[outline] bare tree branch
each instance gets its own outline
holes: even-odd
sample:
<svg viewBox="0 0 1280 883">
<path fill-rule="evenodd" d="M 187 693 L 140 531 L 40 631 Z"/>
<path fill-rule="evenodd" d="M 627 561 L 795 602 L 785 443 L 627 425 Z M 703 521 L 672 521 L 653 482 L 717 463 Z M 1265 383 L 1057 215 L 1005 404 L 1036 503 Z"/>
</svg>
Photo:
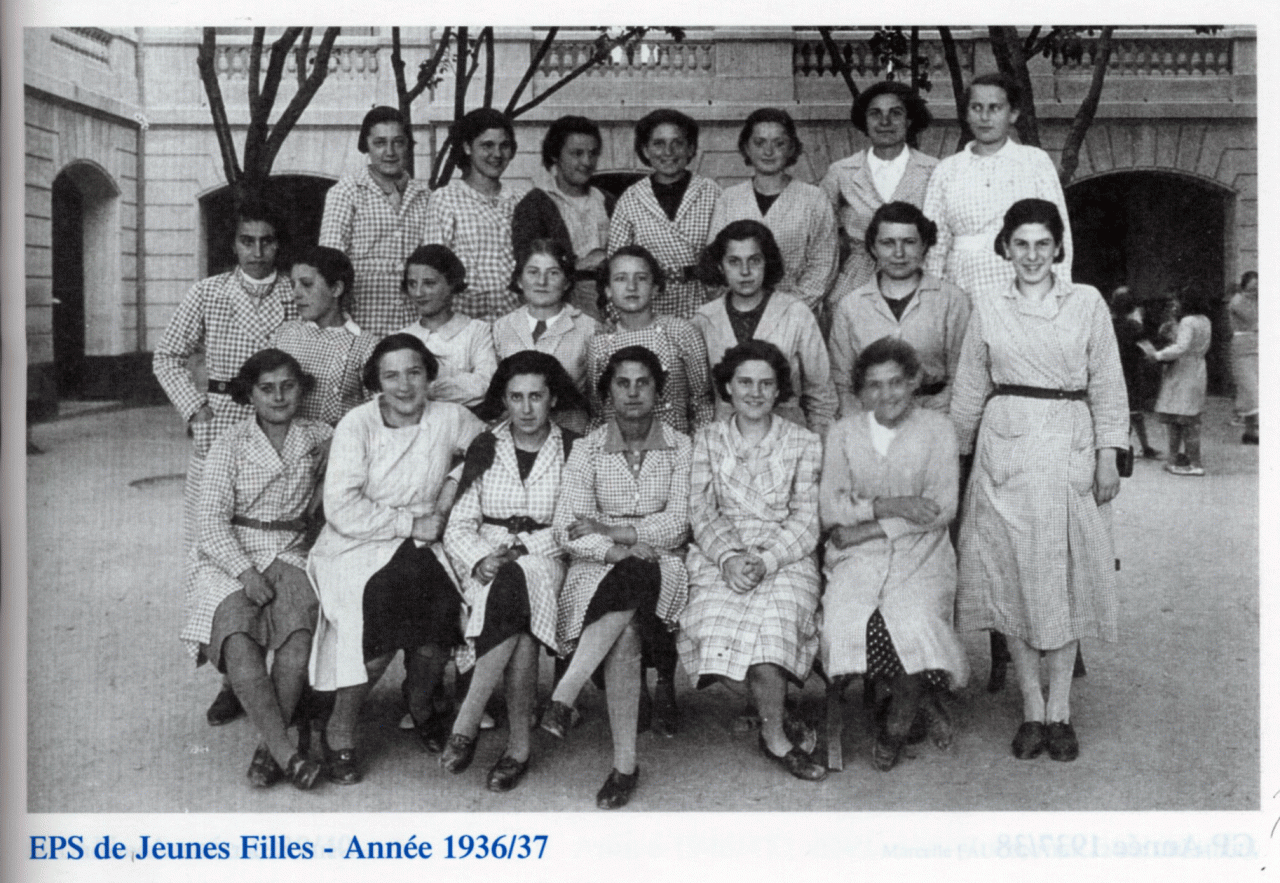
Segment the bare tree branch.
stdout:
<svg viewBox="0 0 1280 883">
<path fill-rule="evenodd" d="M 313 27 L 307 27 L 303 30 L 300 42 L 295 52 L 297 87 L 300 91 L 304 87 L 306 78 L 306 70 L 311 38 L 313 33 Z"/>
<path fill-rule="evenodd" d="M 852 99 L 856 100 L 860 93 L 853 79 L 851 71 L 833 37 L 831 27 L 818 27 L 819 32 L 832 64 L 844 80 Z"/>
<path fill-rule="evenodd" d="M 485 49 L 485 74 L 483 98 L 483 108 L 492 108 L 495 70 L 494 27 L 485 27 L 481 34 L 481 41 Z"/>
<path fill-rule="evenodd" d="M 443 31 L 440 39 L 431 57 L 426 64 L 420 67 L 418 77 L 414 87 L 406 93 L 407 100 L 411 102 L 421 95 L 430 85 L 440 67 L 445 55 L 452 33 L 452 29 L 447 27 Z"/>
<path fill-rule="evenodd" d="M 1021 143 L 1031 146 L 1040 146 L 1037 121 L 1034 103 L 1033 89 L 1021 40 L 1015 26 L 990 26 L 989 31 L 992 41 L 992 50 L 1001 71 L 1012 77 L 1022 93 L 1022 99 L 1018 109 L 1019 115 L 1015 124 Z"/>
<path fill-rule="evenodd" d="M 454 120 L 461 119 L 465 112 L 465 100 L 467 85 L 470 79 L 466 73 L 468 54 L 468 36 L 469 30 L 466 26 L 462 26 L 457 29 L 455 42 L 457 47 L 456 55 L 455 74 Z"/>
<path fill-rule="evenodd" d="M 260 98 L 261 57 L 265 38 L 265 28 L 254 28 L 253 31 L 248 72 L 249 105 L 251 109 L 257 104 Z"/>
<path fill-rule="evenodd" d="M 203 29 L 202 39 L 197 56 L 197 65 L 210 107 L 214 130 L 218 143 L 226 179 L 229 185 L 236 185 L 240 180 L 242 175 L 231 134 L 225 106 L 218 81 L 216 67 L 216 30 L 210 26 Z"/>
<path fill-rule="evenodd" d="M 1079 163 L 1079 154 L 1084 138 L 1096 115 L 1112 51 L 1113 26 L 1102 27 L 1095 52 L 1094 65 L 1089 90 L 1076 113 L 1062 151 L 1059 175 L 1064 188 L 1073 178 Z"/>
<path fill-rule="evenodd" d="M 558 27 L 551 27 L 533 57 L 530 64 L 512 94 L 503 112 L 511 119 L 513 116 L 513 111 L 524 91 L 532 80 L 552 46 L 559 29 Z"/>
<path fill-rule="evenodd" d="M 265 160 L 269 133 L 269 116 L 276 99 L 288 54 L 301 32 L 301 27 L 285 28 L 283 34 L 272 45 L 265 76 L 258 98 L 250 104 L 250 119 L 245 139 L 244 164 L 244 173 L 253 188 L 259 187 L 269 174 L 270 163 Z"/>
<path fill-rule="evenodd" d="M 274 126 L 266 145 L 262 173 L 264 178 L 268 175 L 276 157 L 285 139 L 293 128 L 329 73 L 329 64 L 334 44 L 340 33 L 340 27 L 327 27 L 323 35 L 311 70 L 303 86 L 292 99 Z"/>
</svg>

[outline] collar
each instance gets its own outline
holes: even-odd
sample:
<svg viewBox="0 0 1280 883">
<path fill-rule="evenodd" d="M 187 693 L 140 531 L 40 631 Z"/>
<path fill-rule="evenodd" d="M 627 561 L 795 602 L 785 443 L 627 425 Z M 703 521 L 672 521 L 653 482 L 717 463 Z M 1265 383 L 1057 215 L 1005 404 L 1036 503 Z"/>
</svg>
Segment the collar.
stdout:
<svg viewBox="0 0 1280 883">
<path fill-rule="evenodd" d="M 779 440 L 780 434 L 786 430 L 784 424 L 789 422 L 785 418 L 780 417 L 775 406 L 772 416 L 772 421 L 769 429 L 759 442 L 749 446 L 738 427 L 735 415 L 731 414 L 725 418 L 728 433 L 734 452 L 743 453 L 750 447 L 767 454 L 773 450 Z"/>
<path fill-rule="evenodd" d="M 876 271 L 868 282 L 853 291 L 853 295 L 878 298 L 882 296 L 879 286 L 879 271 Z M 921 280 L 915 292 L 917 297 L 924 291 L 940 291 L 942 286 L 942 280 L 926 272 L 922 276 Z"/>
<path fill-rule="evenodd" d="M 883 160 L 878 157 L 871 148 L 868 148 L 867 155 L 867 162 L 868 166 L 873 173 L 887 169 L 905 168 L 909 157 L 910 149 L 905 144 L 903 148 L 894 159 L 888 160 Z"/>
<path fill-rule="evenodd" d="M 247 289 L 258 293 L 260 296 L 273 287 L 279 277 L 278 270 L 273 270 L 269 276 L 262 279 L 251 279 L 238 265 L 235 269 L 235 273 L 237 280 L 241 286 Z"/>
<path fill-rule="evenodd" d="M 1016 279 L 1005 288 L 1000 290 L 1001 295 L 1015 302 L 1015 308 L 1021 313 L 1052 318 L 1057 315 L 1063 302 L 1073 292 L 1073 285 L 1067 283 L 1055 274 L 1053 287 L 1043 301 L 1037 303 L 1022 297 L 1017 288 Z"/>
<path fill-rule="evenodd" d="M 372 185 L 389 196 L 394 192 L 404 194 L 411 178 L 407 171 L 402 172 L 401 176 L 394 181 L 388 182 L 373 173 L 370 167 L 365 166 L 365 177 Z"/>
<path fill-rule="evenodd" d="M 426 328 L 419 323 L 415 323 L 420 331 L 426 332 L 428 336 L 438 337 L 447 340 L 451 340 L 463 331 L 472 321 L 471 317 L 464 314 L 455 312 L 453 316 L 445 323 L 433 331 Z"/>
<path fill-rule="evenodd" d="M 667 440 L 664 432 L 662 419 L 655 414 L 648 434 L 637 449 L 641 451 L 662 450 L 669 450 L 674 447 Z M 602 450 L 606 453 L 625 453 L 628 449 L 617 423 L 616 419 L 610 419 L 606 426 L 604 442 Z"/>
<path fill-rule="evenodd" d="M 1005 143 L 994 153 L 984 156 L 977 154 L 974 148 L 977 142 L 973 141 L 966 145 L 965 154 L 975 161 L 1009 156 L 1017 150 L 1016 142 L 1010 137 L 1006 137 Z"/>
<path fill-rule="evenodd" d="M 570 324 L 582 312 L 570 304 L 564 302 L 559 313 L 547 320 L 539 320 L 532 316 L 526 303 L 518 309 L 523 312 L 531 333 L 538 321 L 545 321 L 548 330 L 557 325 L 562 323 L 562 319 Z"/>
</svg>

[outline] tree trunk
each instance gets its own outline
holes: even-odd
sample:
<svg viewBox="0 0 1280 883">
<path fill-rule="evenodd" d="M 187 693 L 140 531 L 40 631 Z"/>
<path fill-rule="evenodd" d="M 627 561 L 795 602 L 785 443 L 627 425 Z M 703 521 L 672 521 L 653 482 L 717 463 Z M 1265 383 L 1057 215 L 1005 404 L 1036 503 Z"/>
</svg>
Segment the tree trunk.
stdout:
<svg viewBox="0 0 1280 883">
<path fill-rule="evenodd" d="M 956 152 L 974 138 L 967 121 L 967 110 L 965 98 L 966 87 L 955 41 L 950 28 L 943 26 L 938 28 L 940 39 L 942 43 L 944 55 L 950 77 L 960 132 L 960 137 Z"/>
<path fill-rule="evenodd" d="M 1086 134 L 1096 115 L 1112 51 L 1113 26 L 1102 27 L 1095 53 L 1093 71 L 1089 89 L 1074 118 L 1062 151 L 1059 172 L 1061 184 L 1065 187 L 1073 178 L 1079 163 L 1079 152 Z"/>
<path fill-rule="evenodd" d="M 1032 86 L 1022 42 L 1015 26 L 990 26 L 989 31 L 992 42 L 992 48 L 1000 70 L 1012 78 L 1023 94 L 1018 110 L 1019 114 L 1015 126 L 1022 144 L 1040 147 Z"/>
<path fill-rule="evenodd" d="M 819 27 L 818 30 L 822 38 L 825 47 L 831 59 L 832 64 L 842 77 L 854 102 L 860 93 L 853 79 L 851 71 L 833 38 L 831 27 Z"/>
<path fill-rule="evenodd" d="M 237 184 L 243 175 L 237 158 L 224 103 L 217 77 L 216 64 L 216 29 L 209 27 L 203 29 L 202 41 L 198 50 L 197 65 L 204 88 L 209 101 L 214 130 L 223 163 L 224 175 L 231 186 Z"/>
</svg>

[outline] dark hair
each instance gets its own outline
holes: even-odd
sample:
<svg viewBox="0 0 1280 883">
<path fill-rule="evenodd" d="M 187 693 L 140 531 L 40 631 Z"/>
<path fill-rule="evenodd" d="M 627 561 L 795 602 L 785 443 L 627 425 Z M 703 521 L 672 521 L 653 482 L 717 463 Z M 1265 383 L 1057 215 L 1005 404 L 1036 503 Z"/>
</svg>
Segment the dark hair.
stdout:
<svg viewBox="0 0 1280 883">
<path fill-rule="evenodd" d="M 964 105 L 967 113 L 967 109 L 972 100 L 972 91 L 975 86 L 992 86 L 1000 88 L 1005 92 L 1008 104 L 1012 110 L 1018 110 L 1021 106 L 1022 92 L 1015 80 L 1010 76 L 1001 72 L 990 72 L 974 77 L 967 86 L 964 95 Z"/>
<path fill-rule="evenodd" d="M 358 151 L 363 154 L 367 154 L 369 150 L 368 139 L 374 126 L 385 123 L 396 123 L 400 125 L 408 141 L 408 145 L 411 150 L 414 143 L 411 127 L 399 109 L 388 106 L 374 106 L 365 116 L 362 121 L 357 144 Z"/>
<path fill-rule="evenodd" d="M 768 363 L 774 371 L 778 390 L 777 403 L 788 401 L 794 394 L 790 366 L 786 358 L 777 346 L 770 342 L 758 339 L 751 339 L 727 349 L 720 362 L 712 368 L 712 380 L 717 393 L 723 401 L 731 401 L 728 387 L 739 367 L 748 361 L 762 361 Z"/>
<path fill-rule="evenodd" d="M 410 265 L 420 265 L 430 267 L 444 276 L 451 291 L 455 294 L 462 292 L 466 287 L 466 267 L 452 250 L 442 244 L 428 244 L 419 246 L 406 259 L 401 281 L 401 292 L 407 292 L 408 280 L 408 269 Z"/>
<path fill-rule="evenodd" d="M 927 128 L 933 119 L 926 102 L 917 92 L 904 83 L 893 81 L 878 81 L 860 93 L 853 103 L 850 116 L 853 126 L 864 134 L 869 134 L 866 119 L 866 113 L 872 101 L 877 97 L 888 94 L 898 97 L 902 102 L 906 111 L 908 122 L 906 137 L 910 139 Z"/>
<path fill-rule="evenodd" d="M 551 354 L 530 350 L 522 350 L 500 361 L 482 401 L 474 410 L 481 419 L 491 422 L 502 417 L 505 412 L 505 395 L 511 378 L 522 375 L 538 375 L 544 378 L 549 390 L 556 400 L 555 411 L 589 411 L 589 404 L 559 360 Z"/>
<path fill-rule="evenodd" d="M 653 378 L 657 394 L 662 395 L 665 389 L 667 375 L 657 355 L 645 347 L 637 345 L 633 345 L 617 349 L 608 359 L 597 382 L 597 391 L 602 401 L 609 398 L 611 385 L 618 368 L 622 363 L 629 362 L 638 363 L 647 367 Z"/>
<path fill-rule="evenodd" d="M 786 168 L 796 163 L 803 152 L 803 144 L 799 139 L 794 119 L 784 110 L 773 108 L 761 108 L 752 112 L 746 119 L 738 139 L 738 150 L 747 165 L 751 164 L 746 151 L 756 125 L 764 123 L 775 123 L 783 127 L 793 146 L 792 151 L 786 162 Z"/>
<path fill-rule="evenodd" d="M 274 348 L 268 348 L 257 352 L 248 358 L 228 384 L 230 397 L 239 405 L 251 405 L 251 393 L 263 374 L 285 367 L 290 368 L 304 395 L 310 393 L 316 385 L 316 378 L 305 372 L 295 357 L 284 351 Z"/>
<path fill-rule="evenodd" d="M 563 297 L 567 297 L 574 280 L 576 269 L 576 259 L 569 244 L 557 238 L 548 238 L 544 237 L 531 240 L 523 244 L 516 256 L 516 264 L 508 287 L 510 291 L 523 295 L 523 290 L 519 283 L 526 265 L 533 256 L 541 254 L 552 257 L 565 275 L 567 283 Z"/>
<path fill-rule="evenodd" d="M 621 247 L 615 251 L 596 268 L 596 283 L 598 295 L 597 305 L 602 315 L 608 302 L 608 296 L 612 270 L 612 262 L 618 257 L 633 257 L 644 261 L 649 268 L 654 288 L 659 291 L 665 290 L 666 275 L 658 261 L 648 249 L 638 244 L 629 244 Z"/>
<path fill-rule="evenodd" d="M 1138 298 L 1128 285 L 1120 285 L 1112 292 L 1109 305 L 1114 315 L 1119 316 L 1126 315 L 1139 305 Z"/>
<path fill-rule="evenodd" d="M 603 139 L 598 125 L 586 117 L 574 115 L 567 115 L 559 118 L 552 123 L 542 142 L 541 155 L 544 168 L 549 169 L 556 163 L 570 135 L 579 134 L 594 137 L 598 146 L 603 147 Z"/>
<path fill-rule="evenodd" d="M 262 222 L 271 226 L 280 252 L 287 252 L 289 243 L 289 234 L 283 211 L 274 203 L 260 196 L 247 196 L 237 202 L 234 213 L 233 238 L 238 234 L 239 228 L 243 223 Z"/>
<path fill-rule="evenodd" d="M 731 222 L 721 229 L 700 254 L 698 262 L 698 276 L 704 283 L 714 286 L 728 285 L 721 267 L 730 242 L 754 239 L 759 246 L 765 261 L 764 290 L 772 291 L 785 276 L 785 263 L 771 230 L 759 221 L 742 219 Z"/>
<path fill-rule="evenodd" d="M 452 140 L 453 159 L 456 167 L 466 172 L 470 170 L 470 160 L 464 148 L 485 132 L 492 129 L 502 129 L 512 142 L 513 153 L 517 146 L 513 127 L 509 119 L 502 113 L 492 108 L 478 108 L 468 113 L 451 125 L 449 135 Z"/>
<path fill-rule="evenodd" d="M 855 394 L 862 392 L 866 374 L 872 367 L 889 362 L 896 362 L 903 370 L 905 375 L 910 378 L 918 377 L 921 369 L 919 357 L 915 349 L 908 343 L 897 337 L 885 336 L 868 345 L 856 358 L 852 372 L 852 387 Z"/>
<path fill-rule="evenodd" d="M 1056 205 L 1051 201 L 1035 198 L 1030 198 L 1016 201 L 1005 214 L 1002 227 L 995 241 L 995 253 L 1006 260 L 1010 259 L 1007 250 L 1007 244 L 1016 229 L 1025 224 L 1040 224 L 1045 226 L 1053 237 L 1058 248 L 1053 263 L 1060 263 L 1064 258 L 1064 222 Z"/>
<path fill-rule="evenodd" d="M 881 225 L 887 223 L 909 224 L 915 226 L 926 251 L 937 243 L 937 224 L 926 216 L 921 209 L 914 205 L 903 201 L 893 201 L 881 205 L 874 213 L 867 227 L 864 238 L 864 245 L 868 253 L 874 258 L 874 245 Z"/>
<path fill-rule="evenodd" d="M 389 353 L 401 350 L 411 350 L 419 354 L 426 371 L 428 382 L 435 380 L 438 375 L 439 366 L 437 358 L 429 351 L 424 343 L 416 335 L 400 332 L 383 337 L 375 346 L 363 369 L 362 378 L 364 387 L 373 392 L 381 392 L 381 383 L 379 375 L 381 359 Z"/>
<path fill-rule="evenodd" d="M 634 149 L 637 156 L 644 165 L 650 165 L 643 150 L 658 126 L 665 124 L 674 125 L 681 129 L 684 137 L 692 149 L 696 153 L 698 144 L 699 128 L 697 122 L 682 112 L 673 109 L 663 108 L 648 113 L 636 123 Z"/>
<path fill-rule="evenodd" d="M 304 265 L 314 268 L 331 288 L 342 282 L 343 290 L 339 300 L 340 309 L 348 313 L 354 293 L 354 268 L 348 256 L 340 250 L 320 245 L 310 245 L 303 248 L 290 262 L 290 267 Z"/>
<path fill-rule="evenodd" d="M 1243 273 L 1239 284 L 1241 289 L 1243 289 L 1252 281 L 1258 280 L 1259 276 L 1257 271 L 1250 270 Z"/>
</svg>

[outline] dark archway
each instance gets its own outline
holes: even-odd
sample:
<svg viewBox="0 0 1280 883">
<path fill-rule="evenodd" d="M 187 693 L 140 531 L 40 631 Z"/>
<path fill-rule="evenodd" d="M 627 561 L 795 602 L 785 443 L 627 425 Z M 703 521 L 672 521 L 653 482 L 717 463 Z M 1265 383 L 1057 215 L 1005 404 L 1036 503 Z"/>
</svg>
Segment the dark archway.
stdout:
<svg viewBox="0 0 1280 883">
<path fill-rule="evenodd" d="M 1158 171 L 1131 171 L 1103 175 L 1072 184 L 1066 192 L 1075 248 L 1073 279 L 1095 286 L 1106 296 L 1119 285 L 1126 285 L 1141 298 L 1158 298 L 1171 288 L 1183 288 L 1200 299 L 1214 329 L 1214 342 L 1208 356 L 1210 392 L 1225 393 L 1230 389 L 1229 340 L 1224 305 L 1228 284 L 1226 277 L 1226 234 L 1234 205 L 1232 192 L 1196 178 Z"/>
<path fill-rule="evenodd" d="M 52 275 L 52 338 L 55 381 L 59 398 L 73 397 L 78 394 L 84 367 L 85 355 L 84 199 L 80 190 L 67 174 L 63 173 L 56 178 L 52 186 L 52 238 L 51 243 Z"/>
<path fill-rule="evenodd" d="M 306 175 L 280 175 L 269 178 L 265 196 L 283 210 L 288 228 L 285 234 L 289 242 L 298 244 L 313 243 L 318 240 L 323 213 L 325 194 L 337 182 L 333 179 Z M 206 274 L 211 275 L 231 269 L 236 263 L 233 246 L 234 231 L 234 195 L 231 186 L 226 186 L 203 196 L 199 201 L 203 220 L 206 252 Z M 288 261 L 288 254 L 282 252 L 281 261 Z"/>
</svg>

